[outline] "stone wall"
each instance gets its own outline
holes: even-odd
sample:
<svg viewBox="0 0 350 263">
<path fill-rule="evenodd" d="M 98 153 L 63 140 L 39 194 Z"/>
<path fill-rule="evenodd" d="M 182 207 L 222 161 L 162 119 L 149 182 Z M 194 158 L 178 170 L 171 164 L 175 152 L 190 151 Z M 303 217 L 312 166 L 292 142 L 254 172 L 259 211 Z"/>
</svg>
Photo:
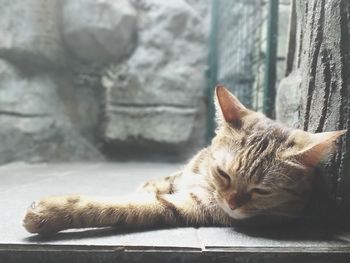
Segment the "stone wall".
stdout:
<svg viewBox="0 0 350 263">
<path fill-rule="evenodd" d="M 345 129 L 349 131 L 350 123 L 349 95 L 350 91 L 350 45 L 350 2 L 346 0 L 311 0 L 306 2 L 302 0 L 293 0 L 293 7 L 291 19 L 289 49 L 287 65 L 287 76 L 281 83 L 279 89 L 280 93 L 277 98 L 280 112 L 279 119 L 280 120 L 311 132 L 321 132 Z M 348 131 L 345 137 L 339 140 L 337 153 L 329 157 L 323 164 L 324 176 L 320 176 L 327 184 L 329 193 L 323 191 L 322 195 L 326 198 L 331 197 L 332 201 L 340 205 L 340 212 L 349 215 L 350 199 L 350 180 L 349 173 L 350 169 L 349 154 L 350 143 Z"/>
<path fill-rule="evenodd" d="M 209 1 L 190 0 L 168 1 L 144 0 L 71 0 L 0 0 L 1 6 L 7 6 L 0 11 L 0 137 L 2 142 L 0 146 L 0 163 L 22 160 L 32 162 L 99 160 L 111 157 L 109 153 L 123 153 L 125 149 L 141 151 L 143 155 L 151 155 L 157 150 L 180 155 L 193 151 L 204 143 L 205 124 L 204 119 L 205 111 L 204 96 L 208 27 Z"/>
</svg>

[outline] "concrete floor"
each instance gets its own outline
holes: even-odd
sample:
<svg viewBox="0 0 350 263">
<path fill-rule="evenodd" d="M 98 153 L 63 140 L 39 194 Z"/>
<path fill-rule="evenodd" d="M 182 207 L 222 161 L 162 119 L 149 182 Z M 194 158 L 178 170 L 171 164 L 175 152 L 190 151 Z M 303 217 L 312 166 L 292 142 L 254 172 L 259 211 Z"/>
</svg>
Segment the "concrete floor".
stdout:
<svg viewBox="0 0 350 263">
<path fill-rule="evenodd" d="M 146 262 L 145 258 L 149 257 L 149 261 L 169 259 L 173 256 L 184 261 L 195 261 L 208 262 L 214 257 L 216 261 L 231 260 L 234 256 L 237 262 L 247 262 L 247 257 L 251 257 L 250 262 L 271 262 L 271 258 L 285 257 L 284 262 L 288 259 L 298 260 L 307 258 L 313 262 L 346 262 L 350 262 L 350 234 L 344 231 L 306 227 L 265 229 L 244 232 L 239 229 L 210 227 L 202 228 L 186 228 L 127 231 L 109 228 L 99 229 L 70 230 L 58 234 L 53 237 L 44 239 L 26 232 L 22 227 L 20 222 L 26 207 L 30 205 L 32 201 L 46 195 L 74 193 L 80 193 L 92 195 L 121 195 L 134 191 L 137 186 L 148 178 L 165 176 L 180 168 L 181 164 L 147 163 L 110 163 L 82 164 L 40 165 L 12 164 L 0 167 L 0 207 L 1 211 L 0 238 L 0 262 L 55 262 L 56 257 L 65 255 L 61 262 L 68 262 L 73 259 L 77 262 L 90 262 L 95 257 L 105 257 L 111 261 L 130 262 L 130 255 L 135 262 L 139 260 L 141 255 L 142 262 Z M 126 252 L 128 257 L 124 258 Z"/>
</svg>

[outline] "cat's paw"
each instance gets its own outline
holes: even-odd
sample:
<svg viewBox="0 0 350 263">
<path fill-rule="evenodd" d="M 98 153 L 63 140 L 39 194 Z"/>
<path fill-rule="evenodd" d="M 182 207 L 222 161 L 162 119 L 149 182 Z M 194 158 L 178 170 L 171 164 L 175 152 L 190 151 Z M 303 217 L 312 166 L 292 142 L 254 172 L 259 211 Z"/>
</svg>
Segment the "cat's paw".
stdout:
<svg viewBox="0 0 350 263">
<path fill-rule="evenodd" d="M 49 197 L 36 202 L 33 202 L 27 210 L 22 222 L 23 225 L 26 230 L 31 233 L 35 233 L 44 235 L 48 235 L 53 234 L 64 229 L 68 228 L 72 217 L 69 216 L 69 211 L 65 205 L 61 202 L 60 198 L 56 197 Z"/>
</svg>

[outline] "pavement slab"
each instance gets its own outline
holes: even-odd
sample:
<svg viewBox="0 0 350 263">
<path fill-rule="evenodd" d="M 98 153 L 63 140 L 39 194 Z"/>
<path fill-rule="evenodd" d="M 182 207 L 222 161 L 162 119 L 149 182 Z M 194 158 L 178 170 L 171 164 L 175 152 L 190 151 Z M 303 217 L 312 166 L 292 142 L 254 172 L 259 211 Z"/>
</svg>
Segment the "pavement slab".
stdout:
<svg viewBox="0 0 350 263">
<path fill-rule="evenodd" d="M 173 163 L 153 163 L 126 162 L 122 163 L 87 163 L 65 164 L 40 164 L 32 165 L 21 163 L 14 163 L 0 167 L 0 207 L 1 211 L 0 238 L 0 262 L 73 262 L 88 262 L 103 259 L 107 262 L 155 262 L 159 261 L 166 262 L 210 262 L 214 260 L 218 262 L 270 262 L 274 259 L 286 262 L 290 259 L 297 260 L 305 259 L 318 262 L 350 262 L 350 230 L 312 226 L 294 226 L 257 229 L 246 229 L 222 227 L 205 227 L 197 228 L 189 227 L 165 229 L 144 229 L 130 230 L 114 228 L 67 230 L 51 237 L 45 238 L 27 233 L 21 225 L 21 220 L 25 210 L 33 201 L 47 195 L 55 195 L 73 193 L 79 193 L 88 195 L 105 196 L 121 195 L 132 193 L 143 181 L 168 175 L 181 168 L 183 164 Z M 61 261 L 54 261 L 60 256 Z"/>
</svg>

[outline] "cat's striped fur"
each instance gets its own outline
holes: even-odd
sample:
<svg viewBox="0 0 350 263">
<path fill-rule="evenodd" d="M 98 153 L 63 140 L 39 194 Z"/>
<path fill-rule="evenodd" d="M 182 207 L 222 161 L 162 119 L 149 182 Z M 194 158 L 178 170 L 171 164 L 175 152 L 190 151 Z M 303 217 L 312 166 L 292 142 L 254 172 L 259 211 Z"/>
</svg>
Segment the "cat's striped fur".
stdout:
<svg viewBox="0 0 350 263">
<path fill-rule="evenodd" d="M 210 146 L 200 151 L 183 170 L 163 179 L 147 182 L 136 194 L 126 197 L 107 199 L 75 195 L 46 197 L 36 202 L 27 210 L 23 223 L 24 227 L 31 233 L 48 234 L 71 228 L 118 226 L 136 227 L 153 226 L 181 226 L 194 225 L 198 226 L 213 225 L 229 226 L 239 221 L 261 216 L 294 217 L 300 213 L 307 203 L 312 187 L 314 166 L 331 150 L 335 140 L 345 132 L 343 131 L 313 134 L 299 130 L 288 128 L 269 119 L 263 115 L 247 109 L 231 94 L 223 87 L 216 87 L 216 99 L 218 126 L 217 133 Z"/>
</svg>

